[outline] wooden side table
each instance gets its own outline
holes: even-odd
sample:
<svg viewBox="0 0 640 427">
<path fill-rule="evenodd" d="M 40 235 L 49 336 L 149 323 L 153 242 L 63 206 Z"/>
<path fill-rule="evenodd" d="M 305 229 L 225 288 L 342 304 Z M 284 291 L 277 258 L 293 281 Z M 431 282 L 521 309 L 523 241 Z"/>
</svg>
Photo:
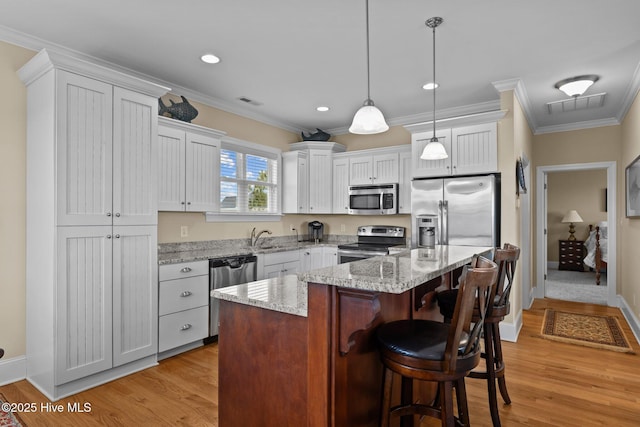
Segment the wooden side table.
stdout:
<svg viewBox="0 0 640 427">
<path fill-rule="evenodd" d="M 583 261 L 584 255 L 584 241 L 580 240 L 559 240 L 559 264 L 558 269 L 561 270 L 584 271 Z"/>
</svg>

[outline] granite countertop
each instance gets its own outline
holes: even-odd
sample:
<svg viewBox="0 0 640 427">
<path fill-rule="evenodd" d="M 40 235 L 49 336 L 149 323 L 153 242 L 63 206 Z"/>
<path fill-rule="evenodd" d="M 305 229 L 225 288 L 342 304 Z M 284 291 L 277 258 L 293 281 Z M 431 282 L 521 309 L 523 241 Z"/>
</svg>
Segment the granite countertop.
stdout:
<svg viewBox="0 0 640 427">
<path fill-rule="evenodd" d="M 494 248 L 488 247 L 447 246 L 437 246 L 433 249 L 416 249 L 403 251 L 397 254 L 370 258 L 359 261 L 318 269 L 292 276 L 270 279 L 234 286 L 212 291 L 211 295 L 217 298 L 277 311 L 306 316 L 307 310 L 307 282 L 379 292 L 400 294 L 464 265 L 471 261 L 474 254 L 486 254 Z"/>
<path fill-rule="evenodd" d="M 211 259 L 242 255 L 264 254 L 289 251 L 312 247 L 327 246 L 337 246 L 339 243 L 325 242 L 318 243 L 303 241 L 305 242 L 295 242 L 288 244 L 280 244 L 271 246 L 267 245 L 254 247 L 246 246 L 230 246 L 199 248 L 197 247 L 174 251 L 158 253 L 158 264 L 160 265 Z"/>
</svg>

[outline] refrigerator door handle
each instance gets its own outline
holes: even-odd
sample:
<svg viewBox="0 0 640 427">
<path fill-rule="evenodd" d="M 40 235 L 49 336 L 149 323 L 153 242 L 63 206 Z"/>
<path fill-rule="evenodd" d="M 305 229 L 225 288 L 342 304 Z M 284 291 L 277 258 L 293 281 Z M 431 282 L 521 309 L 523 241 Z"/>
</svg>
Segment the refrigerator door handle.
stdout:
<svg viewBox="0 0 640 427">
<path fill-rule="evenodd" d="M 444 239 L 443 230 L 443 201 L 439 199 L 438 203 L 438 207 L 437 232 L 436 240 L 437 238 L 436 244 L 440 244 L 440 245 L 444 244 L 443 237 Z"/>
<path fill-rule="evenodd" d="M 442 236 L 443 244 L 449 245 L 448 238 L 448 201 L 446 200 L 442 202 Z"/>
</svg>

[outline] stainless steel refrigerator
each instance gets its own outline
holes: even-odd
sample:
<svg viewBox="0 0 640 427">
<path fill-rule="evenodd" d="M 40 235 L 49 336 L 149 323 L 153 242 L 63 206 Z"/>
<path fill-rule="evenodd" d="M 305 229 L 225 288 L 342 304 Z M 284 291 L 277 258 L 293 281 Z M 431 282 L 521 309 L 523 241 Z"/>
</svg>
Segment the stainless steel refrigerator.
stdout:
<svg viewBox="0 0 640 427">
<path fill-rule="evenodd" d="M 419 247 L 419 225 L 421 218 L 429 217 L 433 218 L 437 225 L 434 229 L 435 235 L 435 244 L 442 244 L 468 246 L 492 246 L 496 247 L 500 245 L 500 174 L 492 174 L 491 175 L 413 180 L 411 192 L 412 234 L 411 244 L 413 248 Z"/>
</svg>

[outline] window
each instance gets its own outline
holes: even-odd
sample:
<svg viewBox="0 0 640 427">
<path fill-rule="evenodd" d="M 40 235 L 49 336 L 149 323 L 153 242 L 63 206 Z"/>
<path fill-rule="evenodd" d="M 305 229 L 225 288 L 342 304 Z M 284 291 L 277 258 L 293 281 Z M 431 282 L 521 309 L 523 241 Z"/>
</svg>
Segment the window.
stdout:
<svg viewBox="0 0 640 427">
<path fill-rule="evenodd" d="M 279 188 L 279 151 L 270 147 L 253 144 L 242 141 L 232 141 L 228 140 L 223 140 L 220 156 L 220 216 L 223 217 L 227 214 L 233 214 L 235 219 L 244 220 L 237 215 L 253 216 L 258 215 L 280 215 Z M 208 214 L 207 218 L 214 221 L 213 214 Z"/>
</svg>

